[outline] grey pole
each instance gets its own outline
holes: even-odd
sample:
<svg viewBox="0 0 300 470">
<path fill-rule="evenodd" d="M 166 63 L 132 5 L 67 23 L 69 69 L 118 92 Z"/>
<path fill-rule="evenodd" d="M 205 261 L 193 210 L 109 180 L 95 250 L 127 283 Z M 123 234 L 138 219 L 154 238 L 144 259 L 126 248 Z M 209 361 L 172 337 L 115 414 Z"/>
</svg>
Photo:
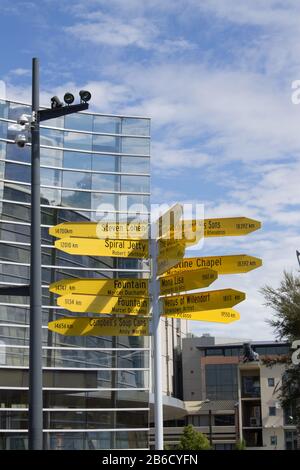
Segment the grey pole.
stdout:
<svg viewBox="0 0 300 470">
<path fill-rule="evenodd" d="M 43 417 L 42 362 L 42 310 L 41 267 L 41 224 L 40 201 L 40 142 L 39 119 L 38 113 L 39 109 L 39 60 L 33 57 L 32 66 L 32 111 L 31 138 L 31 240 L 30 285 L 30 306 L 29 371 L 29 448 L 33 450 L 39 450 L 43 449 Z"/>
<path fill-rule="evenodd" d="M 162 366 L 161 343 L 160 315 L 159 294 L 159 287 L 157 277 L 157 256 L 158 254 L 157 241 L 151 238 L 150 245 L 151 243 L 151 257 L 152 261 L 151 284 L 150 282 L 152 301 L 152 317 L 153 339 L 153 356 L 154 378 L 154 406 L 155 428 L 155 450 L 163 450 L 163 405 L 162 382 Z"/>
</svg>

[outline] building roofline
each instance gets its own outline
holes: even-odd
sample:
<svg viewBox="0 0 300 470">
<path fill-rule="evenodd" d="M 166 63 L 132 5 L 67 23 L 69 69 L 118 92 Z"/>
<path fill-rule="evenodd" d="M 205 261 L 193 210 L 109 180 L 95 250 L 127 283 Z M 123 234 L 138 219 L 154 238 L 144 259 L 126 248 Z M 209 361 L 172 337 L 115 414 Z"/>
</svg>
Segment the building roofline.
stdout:
<svg viewBox="0 0 300 470">
<path fill-rule="evenodd" d="M 126 114 L 116 114 L 100 113 L 94 112 L 80 111 L 80 114 L 84 114 L 100 116 L 108 117 L 129 118 L 140 119 L 144 119 L 151 120 L 151 118 L 147 116 L 128 115 Z M 18 104 L 27 106 L 31 106 L 31 104 L 29 103 L 11 99 L 0 97 L 0 100 L 7 101 Z M 42 109 L 47 109 L 47 106 L 41 106 Z"/>
</svg>

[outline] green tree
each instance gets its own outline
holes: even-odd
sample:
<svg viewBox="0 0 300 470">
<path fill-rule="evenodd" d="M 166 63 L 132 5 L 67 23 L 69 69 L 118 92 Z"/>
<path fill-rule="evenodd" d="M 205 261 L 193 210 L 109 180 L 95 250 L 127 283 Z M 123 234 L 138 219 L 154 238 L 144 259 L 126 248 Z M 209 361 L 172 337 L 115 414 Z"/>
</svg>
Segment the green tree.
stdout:
<svg viewBox="0 0 300 470">
<path fill-rule="evenodd" d="M 207 438 L 203 433 L 196 431 L 192 425 L 189 425 L 184 427 L 182 435 L 178 446 L 178 450 L 210 450 L 211 448 L 210 444 Z"/>
<path fill-rule="evenodd" d="M 245 450 L 246 446 L 246 444 L 245 440 L 241 439 L 243 440 L 239 440 L 235 445 L 235 450 Z"/>
<path fill-rule="evenodd" d="M 272 307 L 274 311 L 274 317 L 267 322 L 272 326 L 276 336 L 278 339 L 287 341 L 291 343 L 295 340 L 300 339 L 300 277 L 292 274 L 285 271 L 281 282 L 277 290 L 267 285 L 261 290 L 266 300 L 266 305 Z M 282 407 L 287 410 L 293 410 L 293 423 L 295 423 L 297 431 L 298 450 L 300 447 L 300 365 L 295 365 L 291 363 L 291 354 L 285 358 L 269 359 L 266 364 L 271 366 L 280 362 L 286 362 L 286 370 L 282 379 L 282 384 L 279 390 L 279 399 Z"/>
</svg>

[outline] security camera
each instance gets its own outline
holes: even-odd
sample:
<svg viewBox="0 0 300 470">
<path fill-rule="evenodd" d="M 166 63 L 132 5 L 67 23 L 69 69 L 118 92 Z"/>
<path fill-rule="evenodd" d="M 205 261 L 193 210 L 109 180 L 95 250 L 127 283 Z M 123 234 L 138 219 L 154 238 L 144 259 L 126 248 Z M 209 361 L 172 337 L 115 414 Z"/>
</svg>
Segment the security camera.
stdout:
<svg viewBox="0 0 300 470">
<path fill-rule="evenodd" d="M 19 122 L 17 123 L 23 126 L 30 123 L 30 120 L 31 116 L 29 115 L 23 114 L 18 118 L 17 122 Z"/>
<path fill-rule="evenodd" d="M 18 134 L 15 139 L 15 143 L 16 143 L 18 147 L 23 148 L 24 148 L 26 144 L 28 141 L 28 140 L 25 134 Z"/>
<path fill-rule="evenodd" d="M 52 109 L 59 108 L 63 106 L 63 104 L 57 96 L 55 96 L 51 98 L 51 107 Z"/>
</svg>

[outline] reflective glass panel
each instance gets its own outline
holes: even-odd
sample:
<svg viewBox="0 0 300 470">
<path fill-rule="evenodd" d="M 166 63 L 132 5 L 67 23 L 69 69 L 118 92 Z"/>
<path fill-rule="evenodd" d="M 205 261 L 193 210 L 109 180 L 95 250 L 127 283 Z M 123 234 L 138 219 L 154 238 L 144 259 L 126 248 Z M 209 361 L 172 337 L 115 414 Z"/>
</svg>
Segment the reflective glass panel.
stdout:
<svg viewBox="0 0 300 470">
<path fill-rule="evenodd" d="M 7 143 L 7 157 L 6 155 L 7 160 L 13 160 L 23 162 L 28 162 L 28 164 L 31 160 L 31 147 L 27 146 L 26 145 L 23 149 L 19 147 L 13 143 Z"/>
<path fill-rule="evenodd" d="M 30 183 L 31 179 L 31 170 L 30 166 L 26 165 L 22 165 L 10 163 L 6 163 L 5 168 L 5 179 L 10 180 L 24 182 Z"/>
<path fill-rule="evenodd" d="M 103 213 L 116 210 L 116 197 L 119 197 L 112 194 L 106 194 L 92 193 L 92 209 L 96 211 L 96 214 L 94 214 L 94 217 L 98 217 L 103 215 Z"/>
<path fill-rule="evenodd" d="M 118 191 L 119 189 L 118 181 L 119 177 L 114 175 L 100 174 L 93 174 L 92 177 L 92 189 L 94 190 L 111 191 Z"/>
<path fill-rule="evenodd" d="M 122 118 L 122 134 L 149 136 L 150 134 L 150 119 L 130 118 L 124 117 L 126 118 Z"/>
<path fill-rule="evenodd" d="M 11 102 L 9 104 L 8 119 L 9 119 L 17 121 L 17 120 L 22 114 L 26 114 L 30 115 L 31 113 L 31 107 L 29 106 L 19 104 Z"/>
<path fill-rule="evenodd" d="M 7 139 L 7 122 L 3 121 L 0 121 L 0 138 Z"/>
<path fill-rule="evenodd" d="M 94 135 L 93 138 L 93 150 L 96 151 L 104 152 L 119 153 L 120 151 L 120 138 L 111 136 Z"/>
<path fill-rule="evenodd" d="M 63 174 L 63 186 L 64 188 L 85 189 L 91 189 L 91 173 L 76 172 L 68 171 L 64 171 Z"/>
<path fill-rule="evenodd" d="M 148 212 L 150 203 L 149 196 L 126 195 L 122 195 L 120 198 L 120 210 L 124 211 L 135 212 Z"/>
<path fill-rule="evenodd" d="M 64 151 L 63 164 L 64 168 L 83 169 L 87 169 L 87 170 L 91 169 L 91 154 L 87 153 L 83 153 L 68 151 Z"/>
<path fill-rule="evenodd" d="M 5 100 L 0 100 L 0 117 L 3 118 L 8 118 L 8 112 L 9 106 L 8 102 L 4 101 Z"/>
<path fill-rule="evenodd" d="M 90 134 L 86 134 L 71 132 L 64 132 L 64 147 L 69 148 L 71 148 L 83 150 L 91 150 L 92 146 L 92 135 Z"/>
<path fill-rule="evenodd" d="M 6 157 L 6 146 L 7 144 L 3 142 L 0 142 L 0 157 L 3 161 Z"/>
<path fill-rule="evenodd" d="M 61 185 L 61 173 L 63 173 L 59 170 L 48 169 L 42 168 L 41 171 L 41 185 L 53 186 L 57 186 L 60 187 Z"/>
<path fill-rule="evenodd" d="M 139 138 L 123 137 L 122 140 L 122 153 L 131 154 L 149 155 L 150 153 L 150 140 L 148 139 Z"/>
<path fill-rule="evenodd" d="M 63 133 L 60 131 L 52 129 L 41 128 L 41 134 L 40 141 L 41 145 L 48 146 L 53 147 L 51 146 L 58 147 L 62 147 L 63 143 Z"/>
<path fill-rule="evenodd" d="M 41 202 L 42 204 L 51 205 L 60 205 L 61 203 L 61 190 L 59 189 L 47 188 L 41 187 Z"/>
<path fill-rule="evenodd" d="M 63 205 L 68 207 L 85 208 L 90 208 L 91 206 L 91 193 L 87 192 L 71 191 L 63 190 L 62 193 L 62 203 Z"/>
<path fill-rule="evenodd" d="M 121 118 L 116 117 L 102 116 L 94 116 L 94 122 L 93 131 L 96 132 L 104 133 L 119 134 L 121 133 Z"/>
<path fill-rule="evenodd" d="M 41 156 L 41 165 L 58 167 L 62 167 L 62 164 L 63 152 L 60 150 L 45 148 L 41 148 L 40 152 Z"/>
<path fill-rule="evenodd" d="M 92 131 L 93 121 L 93 116 L 88 114 L 76 113 L 72 114 L 70 114 L 65 116 L 65 122 L 64 127 L 67 129 L 86 131 Z"/>
<path fill-rule="evenodd" d="M 150 188 L 150 179 L 149 177 L 137 176 L 122 176 L 121 179 L 121 191 L 126 192 L 126 191 L 131 192 L 149 192 Z"/>
<path fill-rule="evenodd" d="M 96 171 L 109 171 L 113 172 L 116 171 L 117 166 L 117 160 L 121 157 L 117 157 L 109 155 L 103 155 L 93 154 L 92 159 L 92 169 Z"/>
<path fill-rule="evenodd" d="M 125 156 L 121 157 L 121 164 L 122 172 L 129 173 L 146 173 L 146 174 L 150 173 L 150 159 L 146 157 L 123 157 Z"/>
</svg>

